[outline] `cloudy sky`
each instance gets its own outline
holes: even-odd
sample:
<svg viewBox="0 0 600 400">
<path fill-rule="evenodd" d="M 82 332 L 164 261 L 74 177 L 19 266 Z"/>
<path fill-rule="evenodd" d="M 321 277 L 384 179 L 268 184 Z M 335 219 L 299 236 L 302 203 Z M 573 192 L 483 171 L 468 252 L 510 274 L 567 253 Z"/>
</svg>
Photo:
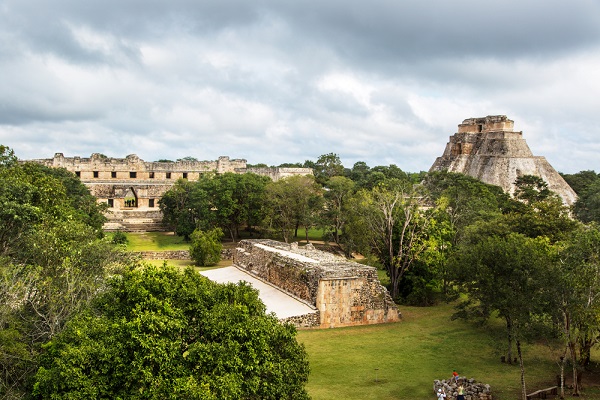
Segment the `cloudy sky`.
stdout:
<svg viewBox="0 0 600 400">
<path fill-rule="evenodd" d="M 514 120 L 535 155 L 545 156 L 558 171 L 569 173 L 591 169 L 600 172 L 600 2 L 596 0 L 377 0 L 361 1 L 335 0 L 205 0 L 89 0 L 0 0 L 0 143 L 11 147 L 20 159 L 51 158 L 56 152 L 85 157 L 96 152 L 119 158 L 133 153 L 147 161 L 190 156 L 209 161 L 223 155 L 271 165 L 317 159 L 321 154 L 337 153 L 346 167 L 363 160 L 370 166 L 396 164 L 405 171 L 427 171 L 464 118 L 503 114 Z"/>
</svg>

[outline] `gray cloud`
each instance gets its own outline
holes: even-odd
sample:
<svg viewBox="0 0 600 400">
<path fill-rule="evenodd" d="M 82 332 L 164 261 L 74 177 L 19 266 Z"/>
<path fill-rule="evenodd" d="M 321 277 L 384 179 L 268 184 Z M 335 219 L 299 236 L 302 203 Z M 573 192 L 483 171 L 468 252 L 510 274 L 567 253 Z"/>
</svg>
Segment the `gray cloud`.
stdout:
<svg viewBox="0 0 600 400">
<path fill-rule="evenodd" d="M 214 159 L 223 154 L 269 164 L 302 161 L 330 152 L 338 153 L 346 166 L 365 160 L 370 166 L 394 163 L 408 171 L 427 170 L 463 118 L 506 113 L 524 133 L 535 155 L 543 155 L 562 172 L 597 169 L 598 135 L 595 118 L 600 105 L 600 4 L 588 1 L 508 1 L 491 3 L 474 0 L 456 0 L 346 2 L 338 0 L 296 2 L 292 1 L 122 1 L 88 2 L 74 1 L 4 0 L 0 10 L 0 143 L 13 147 L 20 158 L 50 158 L 55 152 L 85 156 L 95 152 L 121 157 L 134 152 L 144 159 L 179 158 L 189 155 L 202 159 Z"/>
</svg>

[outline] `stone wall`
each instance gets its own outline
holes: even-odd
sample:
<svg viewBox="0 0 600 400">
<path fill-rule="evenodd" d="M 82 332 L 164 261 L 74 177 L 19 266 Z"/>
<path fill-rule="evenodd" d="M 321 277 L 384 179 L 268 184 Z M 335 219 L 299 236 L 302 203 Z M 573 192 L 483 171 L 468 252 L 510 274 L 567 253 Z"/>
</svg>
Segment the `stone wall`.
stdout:
<svg viewBox="0 0 600 400">
<path fill-rule="evenodd" d="M 188 250 L 178 250 L 176 251 L 148 251 L 134 252 L 140 255 L 143 259 L 152 260 L 191 260 L 190 254 Z M 232 249 L 223 249 L 221 252 L 221 260 L 230 260 L 232 257 Z"/>
<path fill-rule="evenodd" d="M 134 252 L 140 255 L 143 259 L 150 260 L 190 260 L 190 256 L 189 251 L 185 250 L 181 250 L 177 251 L 148 251 Z"/>
<path fill-rule="evenodd" d="M 288 244 L 269 240 L 259 239 L 255 240 L 242 240 L 234 251 L 233 262 L 236 266 L 296 297 L 318 308 L 319 327 L 336 327 L 391 322 L 399 320 L 399 312 L 386 289 L 380 283 L 375 268 L 348 261 L 344 258 L 328 253 L 316 250 L 310 245 L 298 247 L 296 243 Z"/>
</svg>

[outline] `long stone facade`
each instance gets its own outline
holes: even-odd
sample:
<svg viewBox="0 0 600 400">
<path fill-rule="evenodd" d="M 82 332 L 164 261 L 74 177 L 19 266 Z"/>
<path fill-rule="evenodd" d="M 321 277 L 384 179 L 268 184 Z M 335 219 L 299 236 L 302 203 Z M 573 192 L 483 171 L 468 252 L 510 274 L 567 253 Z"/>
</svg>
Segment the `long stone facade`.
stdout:
<svg viewBox="0 0 600 400">
<path fill-rule="evenodd" d="M 437 158 L 429 171 L 444 170 L 466 174 L 489 184 L 500 186 L 508 193 L 513 194 L 515 189 L 515 181 L 519 176 L 528 175 L 534 175 L 543 179 L 548 185 L 549 189 L 558 194 L 566 205 L 572 205 L 576 200 L 576 194 L 572 189 L 544 157 L 533 155 L 521 133 L 513 131 L 514 122 L 503 115 L 497 115 L 478 118 L 465 119 L 462 124 L 458 125 L 458 132 L 451 136 L 442 156 Z"/>
<path fill-rule="evenodd" d="M 379 281 L 376 268 L 349 261 L 342 257 L 316 250 L 310 245 L 301 248 L 295 243 L 289 244 L 263 239 L 241 240 L 233 254 L 233 264 L 239 268 L 264 281 L 271 283 L 285 292 L 317 309 L 315 313 L 294 318 L 290 321 L 300 327 L 314 326 L 324 328 L 383 323 L 399 321 L 400 316 L 399 311 L 385 287 Z"/>
<path fill-rule="evenodd" d="M 30 160 L 53 168 L 64 168 L 77 175 L 99 202 L 107 203 L 109 207 L 107 213 L 108 222 L 105 226 L 105 230 L 142 231 L 158 231 L 166 229 L 162 224 L 162 215 L 157 203 L 164 193 L 171 188 L 178 179 L 198 180 L 205 173 L 244 173 L 251 172 L 269 177 L 274 181 L 291 175 L 312 175 L 312 168 L 263 168 L 257 169 L 247 168 L 247 162 L 243 159 L 231 159 L 225 156 L 220 157 L 215 161 L 190 161 L 182 160 L 174 162 L 146 162 L 133 153 L 124 158 L 114 158 L 95 153 L 88 158 L 77 157 L 66 157 L 61 153 L 56 153 L 53 158 Z"/>
</svg>

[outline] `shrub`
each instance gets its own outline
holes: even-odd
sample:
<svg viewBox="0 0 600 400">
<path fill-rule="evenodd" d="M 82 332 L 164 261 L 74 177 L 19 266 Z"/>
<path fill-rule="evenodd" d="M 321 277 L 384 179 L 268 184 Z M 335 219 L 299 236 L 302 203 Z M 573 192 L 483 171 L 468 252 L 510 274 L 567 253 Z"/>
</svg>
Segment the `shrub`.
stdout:
<svg viewBox="0 0 600 400">
<path fill-rule="evenodd" d="M 199 266 L 205 266 L 217 264 L 220 260 L 221 256 L 222 245 L 221 240 L 223 236 L 223 231 L 219 228 L 215 228 L 208 231 L 204 231 L 197 229 L 190 235 L 191 244 L 190 247 L 190 255 L 195 264 Z"/>
</svg>

